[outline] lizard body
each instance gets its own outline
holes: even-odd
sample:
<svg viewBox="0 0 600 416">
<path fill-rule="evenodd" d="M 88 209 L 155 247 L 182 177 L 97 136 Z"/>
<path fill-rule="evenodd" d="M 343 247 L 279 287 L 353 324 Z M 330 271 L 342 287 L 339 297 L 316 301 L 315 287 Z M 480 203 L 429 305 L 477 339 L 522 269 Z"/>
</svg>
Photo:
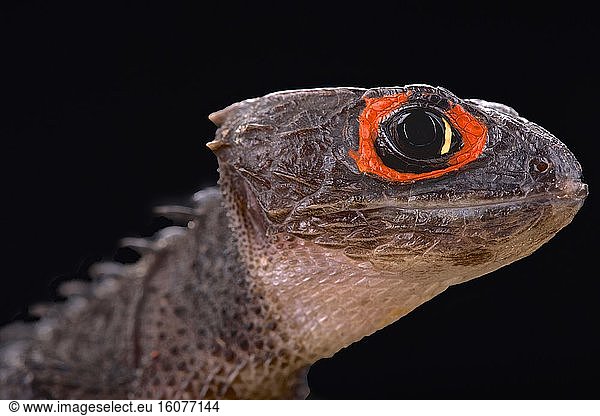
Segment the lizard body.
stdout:
<svg viewBox="0 0 600 416">
<path fill-rule="evenodd" d="M 415 85 L 392 88 L 331 88 L 280 92 L 237 103 L 210 116 L 219 127 L 214 141 L 208 144 L 219 160 L 220 186 L 197 193 L 191 207 L 166 207 L 161 213 L 181 221 L 185 226 L 165 228 L 153 241 L 127 239 L 144 256 L 134 265 L 100 264 L 91 271 L 96 277 L 91 284 L 67 283 L 62 289 L 69 297 L 64 305 L 52 306 L 36 324 L 12 324 L 0 336 L 0 398 L 290 398 L 306 396 L 305 371 L 313 363 L 393 322 L 449 287 L 492 271 L 532 253 L 572 220 L 587 195 L 577 160 L 558 139 L 504 105 L 478 100 L 461 100 L 443 88 Z"/>
</svg>

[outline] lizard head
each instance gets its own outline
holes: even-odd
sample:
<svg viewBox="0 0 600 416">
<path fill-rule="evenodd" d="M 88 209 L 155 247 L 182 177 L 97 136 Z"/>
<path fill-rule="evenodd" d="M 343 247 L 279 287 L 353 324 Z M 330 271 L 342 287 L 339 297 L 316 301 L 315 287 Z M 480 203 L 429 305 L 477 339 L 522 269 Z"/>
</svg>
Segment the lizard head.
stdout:
<svg viewBox="0 0 600 416">
<path fill-rule="evenodd" d="M 277 295 L 281 300 L 283 287 L 319 285 L 319 290 L 333 296 L 349 293 L 350 302 L 329 300 L 333 305 L 327 314 L 346 313 L 361 302 L 375 303 L 382 312 L 376 319 L 371 332 L 404 314 L 449 286 L 480 276 L 532 253 L 572 220 L 587 194 L 579 163 L 565 145 L 547 131 L 521 117 L 508 106 L 474 99 L 460 99 L 445 89 L 422 85 L 372 89 L 340 88 L 287 91 L 237 103 L 210 116 L 219 127 L 211 147 L 219 159 L 222 188 L 227 197 L 233 227 L 245 232 L 240 244 L 243 256 L 268 287 L 277 286 Z M 288 302 L 310 309 L 298 289 Z M 327 292 L 328 285 L 338 288 Z"/>
</svg>

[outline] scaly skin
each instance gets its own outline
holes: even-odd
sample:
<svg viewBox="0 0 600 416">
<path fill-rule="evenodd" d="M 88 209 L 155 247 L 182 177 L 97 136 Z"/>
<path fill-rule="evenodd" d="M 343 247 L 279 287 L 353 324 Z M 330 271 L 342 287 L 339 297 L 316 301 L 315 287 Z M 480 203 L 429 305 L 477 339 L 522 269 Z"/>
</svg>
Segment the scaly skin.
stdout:
<svg viewBox="0 0 600 416">
<path fill-rule="evenodd" d="M 0 398 L 290 398 L 306 396 L 304 373 L 310 365 L 394 321 L 451 286 L 485 274 L 532 253 L 572 220 L 587 194 L 578 162 L 564 145 L 544 129 L 520 117 L 510 107 L 478 100 L 461 100 L 442 88 L 414 85 L 401 88 L 335 88 L 281 92 L 238 103 L 210 116 L 219 127 L 214 141 L 208 144 L 218 157 L 220 169 L 220 192 L 214 188 L 197 193 L 192 208 L 166 207 L 161 213 L 181 220 L 184 226 L 165 229 L 154 241 L 126 240 L 144 255 L 136 265 L 99 264 L 92 271 L 96 278 L 92 284 L 69 283 L 62 288 L 70 298 L 65 304 L 49 307 L 37 324 L 15 324 L 3 329 L 0 356 Z M 465 165 L 436 177 L 402 182 L 383 178 L 357 163 L 356 152 L 359 147 L 359 117 L 367 99 L 409 93 L 411 105 L 432 109 L 457 103 L 487 129 L 482 153 Z"/>
</svg>

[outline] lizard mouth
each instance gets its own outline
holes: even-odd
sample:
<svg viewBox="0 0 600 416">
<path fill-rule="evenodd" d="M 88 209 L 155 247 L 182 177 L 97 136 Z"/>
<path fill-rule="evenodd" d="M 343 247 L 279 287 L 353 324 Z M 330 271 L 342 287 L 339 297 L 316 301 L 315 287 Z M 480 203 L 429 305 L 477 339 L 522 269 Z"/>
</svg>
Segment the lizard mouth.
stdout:
<svg viewBox="0 0 600 416">
<path fill-rule="evenodd" d="M 488 201 L 482 201 L 474 204 L 472 203 L 463 205 L 466 207 L 474 208 L 496 206 L 501 206 L 521 204 L 538 204 L 567 205 L 571 206 L 576 205 L 582 205 L 588 194 L 588 185 L 579 180 L 567 180 L 556 186 L 553 190 L 542 192 L 530 192 L 523 196 L 506 199 L 500 198 L 493 198 Z M 449 208 L 462 206 L 460 203 L 447 207 Z"/>
<path fill-rule="evenodd" d="M 588 185 L 580 180 L 564 180 L 552 190 L 541 192 L 532 191 L 520 196 L 504 197 L 492 197 L 486 196 L 467 198 L 461 198 L 454 201 L 443 200 L 435 201 L 424 201 L 402 202 L 394 204 L 383 203 L 378 206 L 382 208 L 391 205 L 403 209 L 437 210 L 461 208 L 484 208 L 488 207 L 517 205 L 523 203 L 537 203 L 542 204 L 547 203 L 561 205 L 582 205 L 588 194 Z"/>
<path fill-rule="evenodd" d="M 517 204 L 521 203 L 525 204 L 530 203 L 537 203 L 543 205 L 549 204 L 558 207 L 562 206 L 569 207 L 577 207 L 577 209 L 582 206 L 588 194 L 588 185 L 580 180 L 565 180 L 558 184 L 555 189 L 545 192 L 534 192 L 519 198 L 506 202 L 506 204 Z M 502 205 L 502 201 L 495 204 L 498 205 Z"/>
<path fill-rule="evenodd" d="M 580 180 L 569 180 L 563 182 L 562 186 L 556 191 L 551 193 L 554 197 L 560 200 L 571 201 L 584 201 L 588 194 L 588 185 Z"/>
<path fill-rule="evenodd" d="M 335 216 L 343 213 L 358 212 L 365 214 L 391 210 L 399 212 L 428 212 L 432 214 L 447 211 L 462 211 L 465 217 L 477 217 L 484 211 L 524 206 L 535 207 L 552 206 L 558 209 L 562 207 L 569 208 L 575 208 L 575 212 L 582 206 L 588 194 L 588 185 L 577 179 L 569 179 L 561 182 L 560 185 L 549 191 L 539 192 L 532 191 L 523 195 L 507 197 L 499 196 L 482 195 L 467 197 L 459 197 L 454 200 L 443 199 L 435 200 L 416 200 L 410 201 L 386 198 L 358 204 L 337 203 L 331 204 L 309 204 L 295 210 L 276 214 L 284 218 L 283 223 L 294 222 L 300 218 L 316 217 L 331 215 Z M 267 213 L 275 217 L 271 211 Z"/>
</svg>

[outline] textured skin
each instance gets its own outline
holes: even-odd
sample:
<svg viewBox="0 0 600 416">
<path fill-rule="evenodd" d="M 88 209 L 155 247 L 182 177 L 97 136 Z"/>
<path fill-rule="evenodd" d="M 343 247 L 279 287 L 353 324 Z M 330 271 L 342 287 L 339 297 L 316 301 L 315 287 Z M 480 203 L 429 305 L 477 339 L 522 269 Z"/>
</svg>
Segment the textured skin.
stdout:
<svg viewBox="0 0 600 416">
<path fill-rule="evenodd" d="M 191 208 L 166 207 L 162 214 L 182 220 L 186 226 L 166 228 L 153 242 L 129 240 L 144 255 L 136 265 L 101 264 L 95 267 L 93 284 L 71 282 L 62 288 L 70 299 L 63 305 L 49 306 L 37 324 L 13 324 L 0 333 L 0 398 L 290 398 L 306 396 L 304 373 L 310 364 L 400 318 L 451 285 L 475 278 L 532 253 L 572 220 L 588 192 L 581 180 L 581 167 L 565 146 L 544 129 L 518 116 L 510 107 L 480 100 L 460 100 L 444 89 L 420 85 L 379 89 L 338 88 L 282 92 L 238 103 L 210 116 L 220 129 L 209 146 L 220 160 L 220 188 L 198 192 Z M 487 126 L 488 136 L 482 155 L 462 168 L 438 178 L 400 184 L 361 172 L 349 154 L 358 148 L 358 118 L 367 98 L 410 92 L 412 105 L 433 107 L 455 102 Z"/>
<path fill-rule="evenodd" d="M 138 263 L 132 266 L 101 265 L 93 272 L 98 276 L 94 285 L 76 287 L 67 304 L 50 309 L 36 329 L 19 326 L 3 331 L 14 340 L 5 353 L 5 362 L 10 368 L 1 370 L 1 398 L 173 398 L 296 397 L 303 392 L 296 373 L 305 363 L 297 363 L 292 373 L 277 371 L 279 367 L 291 365 L 289 359 L 295 346 L 288 343 L 290 336 L 277 330 L 277 323 L 258 290 L 252 287 L 246 271 L 239 263 L 218 190 L 214 188 L 199 192 L 195 198 L 198 208 L 184 213 L 190 220 L 186 228 L 172 227 L 163 230 Z"/>
</svg>

